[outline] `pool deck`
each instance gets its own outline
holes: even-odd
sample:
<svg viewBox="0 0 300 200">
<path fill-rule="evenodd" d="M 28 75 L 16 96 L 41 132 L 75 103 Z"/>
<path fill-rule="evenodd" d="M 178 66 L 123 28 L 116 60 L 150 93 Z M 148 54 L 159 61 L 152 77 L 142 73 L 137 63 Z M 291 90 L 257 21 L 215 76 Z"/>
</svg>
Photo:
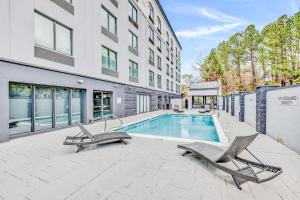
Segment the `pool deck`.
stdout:
<svg viewBox="0 0 300 200">
<path fill-rule="evenodd" d="M 260 199 L 275 200 L 300 199 L 300 158 L 298 154 L 265 135 L 259 135 L 250 147 L 252 151 L 269 164 L 283 167 L 283 174 L 273 180 L 262 184 L 248 183 L 243 184 L 243 191 L 238 190 L 234 184 L 230 176 L 191 156 L 181 157 L 182 151 L 175 146 L 181 142 L 162 140 L 138 137 L 134 137 L 127 146 L 120 143 L 92 147 L 75 155 L 75 147 L 61 145 L 66 135 L 75 135 L 79 130 L 74 127 L 52 132 L 12 140 L 6 143 L 0 144 L 0 199 L 17 200 L 21 199 L 30 200 L 58 200 L 62 199 L 75 200 L 117 199 L 124 200 L 161 200 L 175 200 L 179 199 L 188 200 L 226 200 L 236 200 Z M 236 135 L 246 135 L 255 133 L 254 129 L 226 113 L 222 112 L 219 121 L 230 142 Z M 149 118 L 156 115 L 166 113 L 164 110 L 130 117 L 123 118 L 125 125 L 139 120 Z M 103 121 L 86 127 L 93 132 L 103 130 Z"/>
</svg>

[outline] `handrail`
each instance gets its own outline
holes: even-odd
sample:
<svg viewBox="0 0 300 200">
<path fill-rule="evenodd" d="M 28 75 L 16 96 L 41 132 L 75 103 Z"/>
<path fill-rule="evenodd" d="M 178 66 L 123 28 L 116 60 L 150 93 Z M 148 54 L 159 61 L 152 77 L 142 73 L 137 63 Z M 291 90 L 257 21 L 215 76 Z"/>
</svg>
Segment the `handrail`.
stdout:
<svg viewBox="0 0 300 200">
<path fill-rule="evenodd" d="M 110 115 L 106 115 L 105 118 L 105 123 L 104 132 L 107 133 L 107 121 L 109 117 L 112 117 L 112 119 L 116 119 L 120 121 L 120 125 L 115 127 L 110 128 L 109 130 L 121 127 L 123 124 L 123 122 L 120 118 L 113 114 L 108 114 Z"/>
</svg>

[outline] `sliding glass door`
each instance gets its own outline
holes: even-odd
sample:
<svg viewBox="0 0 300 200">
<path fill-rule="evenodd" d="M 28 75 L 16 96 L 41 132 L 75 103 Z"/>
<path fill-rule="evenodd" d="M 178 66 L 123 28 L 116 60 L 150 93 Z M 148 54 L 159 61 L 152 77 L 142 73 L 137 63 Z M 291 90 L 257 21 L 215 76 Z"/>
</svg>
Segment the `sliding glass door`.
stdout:
<svg viewBox="0 0 300 200">
<path fill-rule="evenodd" d="M 148 112 L 150 112 L 150 96 L 148 95 L 137 95 L 137 114 Z"/>
<path fill-rule="evenodd" d="M 69 89 L 63 88 L 56 88 L 55 91 L 55 120 L 56 124 L 55 125 L 56 127 L 65 126 L 69 124 L 69 107 L 70 109 L 69 100 Z"/>
<path fill-rule="evenodd" d="M 76 121 L 82 122 L 84 114 L 83 110 L 84 98 L 84 90 L 78 89 L 66 88 L 50 86 L 45 86 L 17 83 L 9 83 L 9 134 L 13 135 L 49 129 L 58 127 L 67 126 Z"/>
<path fill-rule="evenodd" d="M 53 119 L 52 115 L 53 113 L 52 94 L 52 88 L 50 87 L 36 86 L 35 89 L 35 130 L 39 130 L 48 129 L 53 127 Z"/>
<path fill-rule="evenodd" d="M 71 107 L 71 122 L 73 123 L 77 122 L 75 121 L 82 122 L 83 120 L 83 102 L 84 94 L 83 90 L 78 89 L 74 89 L 72 90 Z"/>
<path fill-rule="evenodd" d="M 33 101 L 32 94 L 32 86 L 28 85 L 15 83 L 11 83 L 9 86 L 9 134 L 15 134 L 22 133 L 31 132 L 32 128 L 32 99 Z"/>
</svg>

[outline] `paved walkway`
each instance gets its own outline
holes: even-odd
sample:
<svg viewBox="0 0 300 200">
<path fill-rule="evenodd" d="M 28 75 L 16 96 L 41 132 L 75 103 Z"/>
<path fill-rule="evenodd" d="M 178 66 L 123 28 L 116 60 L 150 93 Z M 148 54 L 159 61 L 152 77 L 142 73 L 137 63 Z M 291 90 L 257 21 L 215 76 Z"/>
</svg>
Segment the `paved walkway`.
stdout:
<svg viewBox="0 0 300 200">
<path fill-rule="evenodd" d="M 176 148 L 177 142 L 136 137 L 126 146 L 119 143 L 95 147 L 75 154 L 75 148 L 61 145 L 66 135 L 73 135 L 79 130 L 75 127 L 53 132 L 12 140 L 6 143 L 0 144 L 0 199 L 16 200 L 20 199 L 41 200 L 58 200 L 62 199 L 75 200 L 117 199 L 124 200 L 175 200 L 179 199 L 188 200 L 214 200 L 221 200 L 226 199 L 230 200 L 259 199 L 275 200 L 290 199 L 300 199 L 300 156 L 267 136 L 260 135 L 249 148 L 268 163 L 275 165 L 282 166 L 284 171 L 278 178 L 264 184 L 245 183 L 242 192 L 236 188 L 230 176 L 190 156 L 182 157 L 180 149 Z M 254 129 L 225 113 L 221 113 L 220 121 L 223 128 L 230 141 L 237 135 L 250 134 L 255 133 Z M 124 118 L 125 124 L 141 119 L 163 113 L 162 111 Z M 103 123 L 95 123 L 87 128 L 92 131 L 103 129 Z"/>
</svg>

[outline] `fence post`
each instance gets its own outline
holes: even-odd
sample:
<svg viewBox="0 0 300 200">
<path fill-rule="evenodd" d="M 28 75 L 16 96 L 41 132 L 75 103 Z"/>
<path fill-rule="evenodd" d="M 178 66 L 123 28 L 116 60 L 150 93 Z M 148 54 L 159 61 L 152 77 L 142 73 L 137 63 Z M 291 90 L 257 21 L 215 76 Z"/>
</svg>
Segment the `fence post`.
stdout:
<svg viewBox="0 0 300 200">
<path fill-rule="evenodd" d="M 266 92 L 270 90 L 273 90 L 277 88 L 277 86 L 258 86 L 256 90 L 256 130 L 257 132 L 262 134 L 266 134 Z"/>
<path fill-rule="evenodd" d="M 231 116 L 234 116 L 235 112 L 235 94 L 231 94 L 231 111 L 230 109 Z"/>
<path fill-rule="evenodd" d="M 228 114 L 229 110 L 229 104 L 228 106 L 229 102 L 229 97 L 230 96 L 226 95 L 226 111 Z"/>
<path fill-rule="evenodd" d="M 248 92 L 240 92 L 240 110 L 239 121 L 244 122 L 245 120 L 245 95 L 250 93 Z"/>
</svg>

